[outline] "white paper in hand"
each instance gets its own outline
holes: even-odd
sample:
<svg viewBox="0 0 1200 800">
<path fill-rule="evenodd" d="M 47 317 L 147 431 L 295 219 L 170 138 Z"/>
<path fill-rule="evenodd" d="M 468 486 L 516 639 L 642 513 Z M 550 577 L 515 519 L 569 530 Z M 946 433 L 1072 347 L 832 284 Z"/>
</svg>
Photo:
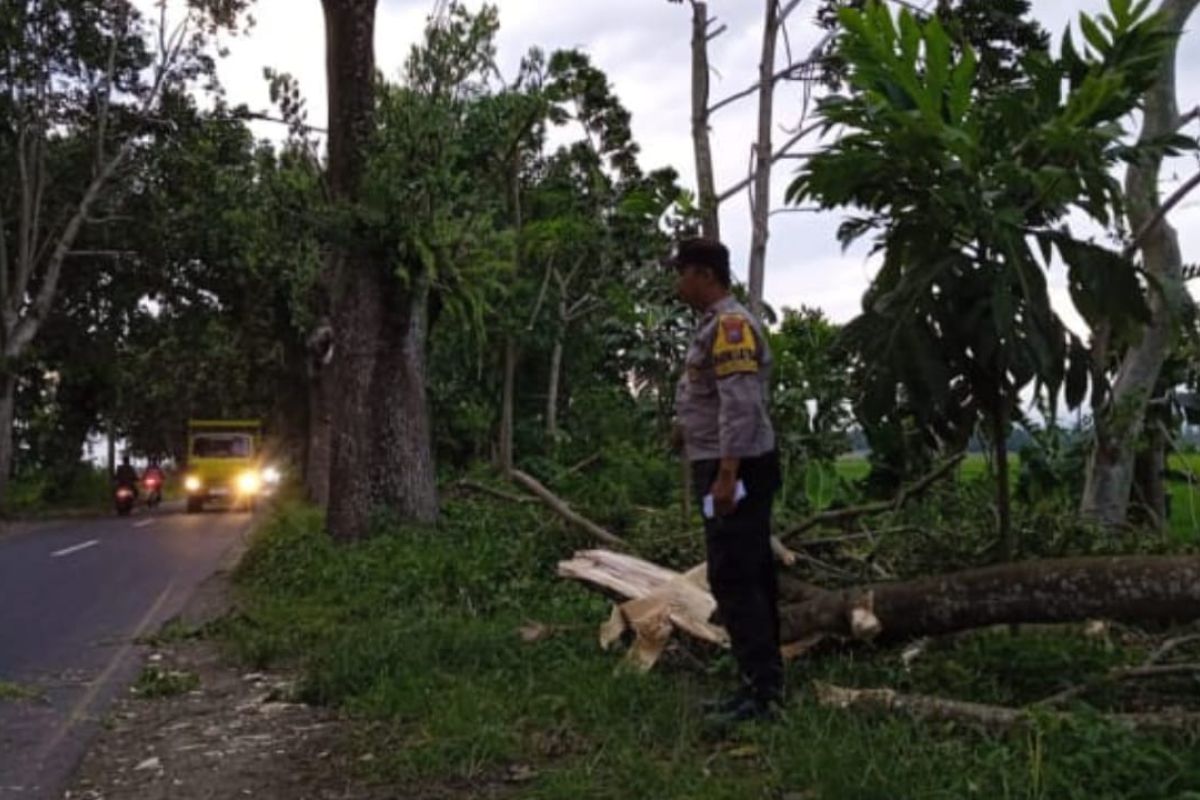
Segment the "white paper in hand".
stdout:
<svg viewBox="0 0 1200 800">
<path fill-rule="evenodd" d="M 712 493 L 708 493 L 703 497 L 702 506 L 702 513 L 705 519 L 713 519 L 715 515 L 714 500 Z M 735 505 L 739 503 L 748 495 L 743 482 L 740 480 L 736 483 L 734 495 L 734 501 Z"/>
</svg>

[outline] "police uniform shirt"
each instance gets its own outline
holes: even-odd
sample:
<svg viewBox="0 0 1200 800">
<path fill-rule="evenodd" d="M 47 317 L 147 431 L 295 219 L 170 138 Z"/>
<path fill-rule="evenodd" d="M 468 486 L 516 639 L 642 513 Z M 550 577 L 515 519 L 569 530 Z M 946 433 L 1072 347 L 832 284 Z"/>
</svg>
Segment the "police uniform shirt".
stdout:
<svg viewBox="0 0 1200 800">
<path fill-rule="evenodd" d="M 772 360 L 767 340 L 760 324 L 734 297 L 728 296 L 712 306 L 703 316 L 689 346 L 685 362 L 685 371 L 676 389 L 676 408 L 679 422 L 684 430 L 686 457 L 691 461 L 725 458 L 750 458 L 768 453 L 775 448 L 775 436 L 767 411 L 768 385 Z"/>
</svg>

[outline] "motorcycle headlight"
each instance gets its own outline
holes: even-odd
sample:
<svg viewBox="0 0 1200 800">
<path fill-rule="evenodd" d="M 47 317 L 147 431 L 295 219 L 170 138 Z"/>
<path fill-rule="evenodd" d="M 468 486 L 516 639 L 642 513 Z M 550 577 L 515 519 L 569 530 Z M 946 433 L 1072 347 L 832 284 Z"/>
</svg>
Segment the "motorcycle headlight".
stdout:
<svg viewBox="0 0 1200 800">
<path fill-rule="evenodd" d="M 255 494 L 261 489 L 262 481 L 258 474 L 254 472 L 246 472 L 239 476 L 238 481 L 238 488 L 241 493 L 249 495 Z"/>
<path fill-rule="evenodd" d="M 184 485 L 187 492 L 198 492 L 202 487 L 202 481 L 196 476 L 190 475 L 185 478 Z"/>
</svg>

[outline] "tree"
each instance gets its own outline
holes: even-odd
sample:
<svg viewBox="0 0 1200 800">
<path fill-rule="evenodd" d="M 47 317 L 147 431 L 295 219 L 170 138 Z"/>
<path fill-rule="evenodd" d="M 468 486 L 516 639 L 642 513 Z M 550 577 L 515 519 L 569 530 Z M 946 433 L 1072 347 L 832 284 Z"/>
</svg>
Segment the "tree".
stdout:
<svg viewBox="0 0 1200 800">
<path fill-rule="evenodd" d="M 1112 322 L 1100 319 L 1094 327 L 1094 365 L 1098 378 L 1105 381 L 1110 359 L 1120 359 L 1111 391 L 1095 396 L 1094 411 L 1097 438 L 1089 463 L 1081 507 L 1082 513 L 1109 527 L 1121 525 L 1126 521 L 1134 477 L 1138 441 L 1144 426 L 1149 402 L 1178 328 L 1182 308 L 1191 302 L 1184 285 L 1182 256 L 1176 232 L 1167 221 L 1157 188 L 1164 155 L 1170 152 L 1162 145 L 1175 139 L 1183 121 L 1178 110 L 1175 87 L 1177 44 L 1189 17 L 1200 3 L 1195 0 L 1164 0 L 1159 12 L 1171 44 L 1162 52 L 1156 71 L 1157 79 L 1145 97 L 1141 141 L 1146 157 L 1131 164 L 1126 176 L 1128 217 L 1133 238 L 1128 255 L 1140 251 L 1148 278 L 1152 281 L 1149 316 L 1124 342 L 1127 346 L 1121 353 L 1121 337 Z"/>
<path fill-rule="evenodd" d="M 1089 48 L 1078 54 L 1068 38 L 1059 60 L 1034 52 L 1021 61 L 1022 78 L 1007 84 L 980 83 L 974 49 L 954 44 L 937 18 L 921 23 L 905 10 L 896 18 L 880 3 L 841 11 L 840 55 L 848 66 L 851 93 L 823 99 L 819 110 L 827 127 L 844 126 L 848 132 L 832 146 L 809 160 L 788 192 L 793 202 L 811 199 L 826 208 L 850 205 L 862 210 L 838 231 L 843 244 L 875 231 L 884 263 L 864 298 L 864 312 L 847 327 L 846 336 L 862 362 L 867 385 L 862 407 L 867 422 L 884 418 L 901 398 L 939 439 L 952 447 L 964 447 L 977 423 L 992 442 L 1002 555 L 1014 553 L 1009 510 L 1007 440 L 1023 388 L 1032 384 L 1054 399 L 1065 382 L 1069 405 L 1080 404 L 1087 386 L 1087 353 L 1051 310 L 1042 268 L 1056 252 L 1068 263 L 1076 302 L 1087 316 L 1098 313 L 1127 322 L 1147 313 L 1133 265 L 1119 255 L 1069 235 L 1061 220 L 1075 208 L 1107 225 L 1123 199 L 1109 170 L 1139 153 L 1122 143 L 1121 119 L 1135 109 L 1154 76 L 1166 40 L 1155 19 L 1136 14 L 1121 0 L 1115 0 L 1103 28 L 1088 18 Z"/>
<path fill-rule="evenodd" d="M 328 386 L 331 424 L 330 485 L 327 527 L 335 538 L 352 539 L 366 535 L 371 514 L 388 506 L 406 520 L 430 522 L 438 515 L 425 388 L 425 344 L 430 277 L 426 270 L 410 276 L 409 285 L 402 285 L 395 265 L 372 250 L 363 236 L 350 236 L 335 244 L 328 271 L 332 276 L 333 376 L 336 393 Z M 375 126 L 374 24 L 377 0 L 323 0 L 326 24 L 326 50 L 329 103 L 329 145 L 328 178 L 332 199 L 350 206 L 360 197 Z"/>
<path fill-rule="evenodd" d="M 103 201 L 120 194 L 127 167 L 152 121 L 165 89 L 186 84 L 211 72 L 212 60 L 206 53 L 207 35 L 219 27 L 233 27 L 246 4 L 240 0 L 213 0 L 191 3 L 182 21 L 169 28 L 164 4 L 158 23 L 159 53 L 153 54 L 148 44 L 151 31 L 128 0 L 91 3 L 78 0 L 33 0 L 8 7 L 0 18 L 0 158 L 4 189 L 0 202 L 0 499 L 2 502 L 11 469 L 14 396 L 17 375 L 46 319 L 54 309 L 65 264 L 77 257 L 75 242 Z M 86 158 L 87 171 L 62 169 L 62 160 Z"/>
</svg>

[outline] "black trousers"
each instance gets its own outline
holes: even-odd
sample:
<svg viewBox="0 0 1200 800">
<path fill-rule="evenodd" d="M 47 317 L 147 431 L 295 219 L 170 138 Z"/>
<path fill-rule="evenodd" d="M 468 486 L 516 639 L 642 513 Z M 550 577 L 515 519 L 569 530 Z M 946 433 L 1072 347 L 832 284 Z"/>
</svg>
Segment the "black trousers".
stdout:
<svg viewBox="0 0 1200 800">
<path fill-rule="evenodd" d="M 780 650 L 778 584 L 770 543 L 772 504 L 781 482 L 778 453 L 772 452 L 763 456 L 740 460 L 739 477 L 748 492 L 731 516 L 705 519 L 708 577 L 722 621 L 730 636 L 732 650 L 743 680 L 756 697 L 764 701 L 780 699 L 783 687 L 783 670 Z M 695 494 L 701 499 L 709 493 L 719 471 L 719 460 L 693 461 L 692 474 Z"/>
</svg>

